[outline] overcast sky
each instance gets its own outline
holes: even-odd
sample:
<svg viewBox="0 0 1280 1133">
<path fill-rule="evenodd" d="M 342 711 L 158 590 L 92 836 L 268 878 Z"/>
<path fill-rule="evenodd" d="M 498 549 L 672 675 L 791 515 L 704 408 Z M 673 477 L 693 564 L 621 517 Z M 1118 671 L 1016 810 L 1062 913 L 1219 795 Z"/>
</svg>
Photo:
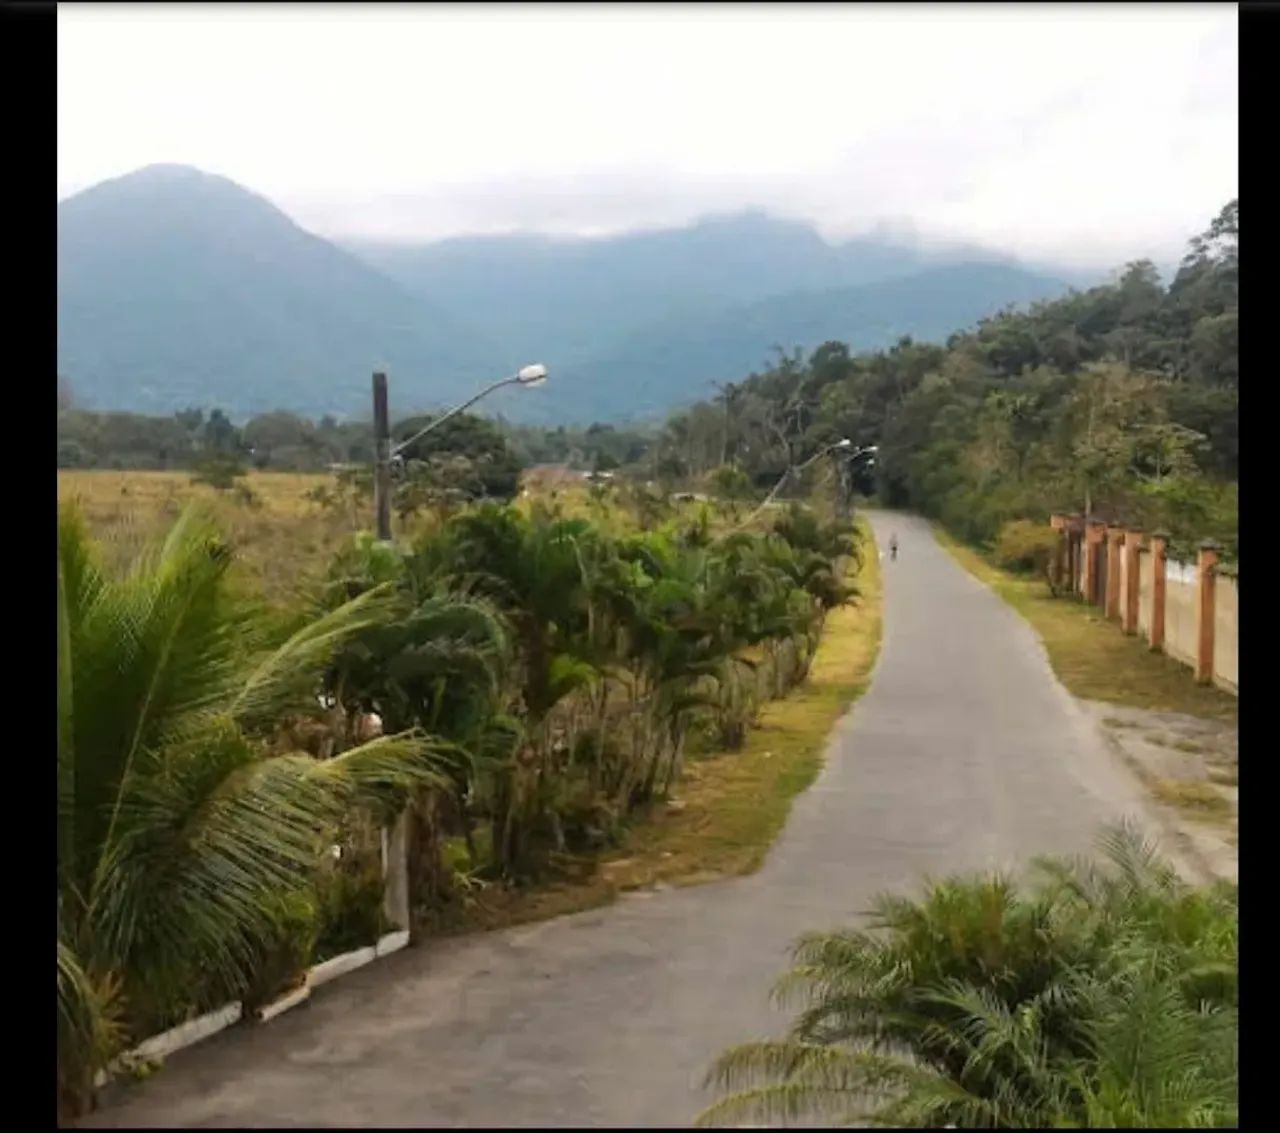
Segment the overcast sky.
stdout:
<svg viewBox="0 0 1280 1133">
<path fill-rule="evenodd" d="M 305 227 L 322 234 L 418 238 L 516 230 L 590 234 L 684 223 L 699 215 L 755 207 L 814 222 L 831 239 L 888 225 L 931 239 L 970 240 L 1081 266 L 1109 266 L 1143 255 L 1168 263 L 1237 190 L 1238 45 L 1236 5 L 606 5 L 130 5 L 62 3 L 58 7 L 58 180 L 60 196 L 152 162 L 179 162 L 223 174 L 269 197 Z"/>
</svg>

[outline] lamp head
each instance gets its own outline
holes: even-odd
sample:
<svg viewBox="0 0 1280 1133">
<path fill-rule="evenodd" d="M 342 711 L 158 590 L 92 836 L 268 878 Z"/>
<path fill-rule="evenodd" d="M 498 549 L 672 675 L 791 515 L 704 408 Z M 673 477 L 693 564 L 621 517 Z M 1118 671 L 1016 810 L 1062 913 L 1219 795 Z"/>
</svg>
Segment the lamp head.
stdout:
<svg viewBox="0 0 1280 1133">
<path fill-rule="evenodd" d="M 519 370 L 516 376 L 518 382 L 524 386 L 535 386 L 543 384 L 546 380 L 548 371 L 544 364 L 538 363 L 525 366 Z"/>
</svg>

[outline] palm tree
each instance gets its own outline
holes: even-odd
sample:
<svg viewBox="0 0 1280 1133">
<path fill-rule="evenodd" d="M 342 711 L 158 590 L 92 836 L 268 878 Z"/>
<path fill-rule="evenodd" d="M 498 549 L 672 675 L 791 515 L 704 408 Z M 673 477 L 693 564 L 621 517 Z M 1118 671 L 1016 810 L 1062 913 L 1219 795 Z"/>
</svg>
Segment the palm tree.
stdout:
<svg viewBox="0 0 1280 1133">
<path fill-rule="evenodd" d="M 70 507 L 59 518 L 58 609 L 58 855 L 59 1105 L 71 1114 L 90 1104 L 95 1073 L 126 1043 L 173 1023 L 182 1013 L 240 996 L 251 983 L 263 940 L 272 938 L 282 900 L 307 886 L 346 811 L 357 804 L 394 805 L 411 788 L 430 784 L 445 790 L 439 743 L 415 733 L 383 738 L 323 762 L 299 753 L 270 757 L 263 737 L 281 710 L 314 701 L 320 673 L 335 646 L 379 617 L 380 592 L 371 592 L 273 641 L 271 622 L 228 583 L 232 552 L 205 514 L 190 509 L 121 576 L 108 576 L 76 510 Z"/>
<path fill-rule="evenodd" d="M 448 797 L 432 790 L 417 793 L 412 810 L 411 860 L 415 897 L 440 898 L 450 886 L 442 868 L 439 837 L 461 831 L 473 863 L 479 859 L 474 839 L 474 812 L 492 792 L 492 782 L 520 735 L 519 724 L 504 712 L 512 645 L 509 622 L 491 600 L 465 590 L 398 549 L 359 536 L 332 565 L 328 602 L 348 601 L 383 584 L 391 584 L 385 617 L 351 635 L 336 649 L 325 676 L 325 692 L 342 716 L 350 720 L 370 711 L 378 715 L 386 729 L 395 732 L 416 728 L 459 745 L 452 768 L 454 790 Z M 454 805 L 440 811 L 446 799 Z"/>
<path fill-rule="evenodd" d="M 523 736 L 493 778 L 492 845 L 497 863 L 505 874 L 528 868 L 531 836 L 545 824 L 559 847 L 565 842 L 553 801 L 562 771 L 548 720 L 554 708 L 572 694 L 595 683 L 601 676 L 592 659 L 588 566 L 600 551 L 604 537 L 586 520 L 560 518 L 539 507 L 528 517 L 514 507 L 486 504 L 452 518 L 441 533 L 420 545 L 411 569 L 420 578 L 441 578 L 491 602 L 508 620 L 519 663 Z"/>
<path fill-rule="evenodd" d="M 922 900 L 882 897 L 874 906 L 868 929 L 811 935 L 797 945 L 796 964 L 777 992 L 804 1005 L 788 1039 L 742 1045 L 721 1055 L 709 1077 L 733 1092 L 705 1112 L 699 1122 L 820 1118 L 910 1127 L 1229 1126 L 1236 1120 L 1235 891 L 1186 888 L 1131 830 L 1119 829 L 1104 837 L 1106 869 L 1087 862 L 1039 861 L 1026 892 L 1002 878 L 948 879 L 928 886 Z"/>
</svg>

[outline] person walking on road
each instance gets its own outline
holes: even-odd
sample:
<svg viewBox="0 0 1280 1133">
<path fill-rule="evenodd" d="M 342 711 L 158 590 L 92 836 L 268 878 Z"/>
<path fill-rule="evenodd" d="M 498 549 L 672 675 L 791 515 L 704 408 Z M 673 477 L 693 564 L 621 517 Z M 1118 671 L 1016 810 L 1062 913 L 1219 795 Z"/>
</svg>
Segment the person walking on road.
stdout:
<svg viewBox="0 0 1280 1133">
<path fill-rule="evenodd" d="M 898 545 L 896 533 L 891 534 L 889 544 L 891 561 L 896 560 Z"/>
</svg>

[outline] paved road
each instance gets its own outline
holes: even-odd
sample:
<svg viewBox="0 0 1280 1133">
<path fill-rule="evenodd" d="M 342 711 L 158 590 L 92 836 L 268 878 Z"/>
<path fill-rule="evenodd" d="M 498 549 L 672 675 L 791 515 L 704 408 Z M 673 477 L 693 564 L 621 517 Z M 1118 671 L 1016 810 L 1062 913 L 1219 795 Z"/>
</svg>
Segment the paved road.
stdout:
<svg viewBox="0 0 1280 1133">
<path fill-rule="evenodd" d="M 726 1046 L 782 1027 L 766 996 L 798 932 L 849 923 L 877 890 L 910 888 L 924 874 L 1019 863 L 1036 852 L 1087 849 L 1101 821 L 1144 811 L 1141 791 L 1055 679 L 1033 634 L 1002 602 L 954 563 L 917 519 L 883 514 L 872 518 L 881 547 L 895 530 L 901 547 L 898 562 L 885 561 L 885 637 L 871 689 L 833 734 L 823 775 L 797 802 L 787 828 L 759 873 L 745 879 L 624 899 L 612 906 L 534 926 L 402 952 L 319 990 L 308 1004 L 261 1028 L 237 1028 L 171 1059 L 163 1072 L 94 1119 L 100 1126 L 577 1126 L 652 1127 L 685 1125 L 708 1100 L 699 1083 L 711 1058 Z"/>
</svg>

